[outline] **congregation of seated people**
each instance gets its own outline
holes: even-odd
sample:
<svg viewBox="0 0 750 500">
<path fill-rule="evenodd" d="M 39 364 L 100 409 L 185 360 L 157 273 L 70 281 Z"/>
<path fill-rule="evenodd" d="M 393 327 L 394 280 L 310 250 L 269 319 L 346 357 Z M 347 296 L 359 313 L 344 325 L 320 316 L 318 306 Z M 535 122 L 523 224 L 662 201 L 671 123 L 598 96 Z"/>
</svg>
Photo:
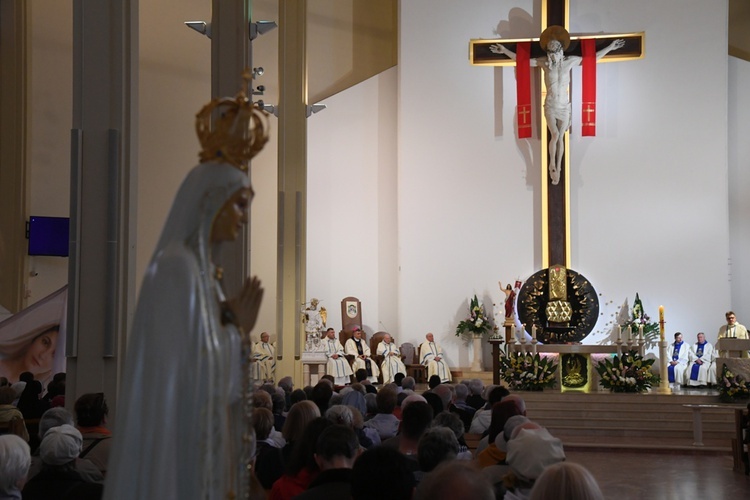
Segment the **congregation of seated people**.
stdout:
<svg viewBox="0 0 750 500">
<path fill-rule="evenodd" d="M 599 499 L 603 497 L 594 477 L 582 466 L 567 462 L 561 441 L 527 417 L 523 398 L 502 386 L 485 386 L 477 378 L 448 385 L 435 377 L 427 390 L 418 391 L 413 377 L 402 377 L 376 388 L 365 375 L 349 385 L 336 385 L 334 378 L 326 376 L 313 386 L 296 389 L 287 377 L 276 386 L 267 382 L 257 387 L 254 396 L 252 424 L 257 438 L 251 487 L 253 498 L 286 499 L 452 499 L 456 498 L 487 499 Z"/>
</svg>

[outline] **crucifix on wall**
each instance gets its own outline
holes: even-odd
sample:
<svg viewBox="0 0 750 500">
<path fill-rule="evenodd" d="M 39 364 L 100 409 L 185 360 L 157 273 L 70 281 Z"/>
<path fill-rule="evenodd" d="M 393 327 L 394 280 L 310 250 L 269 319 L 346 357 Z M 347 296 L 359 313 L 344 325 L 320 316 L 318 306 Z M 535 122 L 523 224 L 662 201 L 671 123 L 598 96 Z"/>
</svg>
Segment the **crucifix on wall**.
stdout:
<svg viewBox="0 0 750 500">
<path fill-rule="evenodd" d="M 537 110 L 543 110 L 539 134 L 543 151 L 541 155 L 542 183 L 542 268 L 557 264 L 570 267 L 571 256 L 569 230 L 569 131 L 572 112 L 569 95 L 571 67 L 583 64 L 584 93 L 582 113 L 583 119 L 583 135 L 594 135 L 596 114 L 596 62 L 639 59 L 643 57 L 644 33 L 630 33 L 570 36 L 567 31 L 569 27 L 569 8 L 567 0 L 543 0 L 542 5 L 542 34 L 540 38 L 518 39 L 475 39 L 470 41 L 470 60 L 472 65 L 487 66 L 517 66 L 517 117 L 519 138 L 532 138 L 532 117 L 529 67 L 543 67 L 544 79 L 541 95 L 536 98 Z"/>
</svg>

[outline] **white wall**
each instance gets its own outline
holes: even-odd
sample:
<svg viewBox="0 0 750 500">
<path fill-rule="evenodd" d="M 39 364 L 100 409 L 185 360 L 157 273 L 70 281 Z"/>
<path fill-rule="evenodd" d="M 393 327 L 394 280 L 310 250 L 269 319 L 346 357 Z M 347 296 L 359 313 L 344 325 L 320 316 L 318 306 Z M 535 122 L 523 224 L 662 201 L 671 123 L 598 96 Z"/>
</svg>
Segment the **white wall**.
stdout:
<svg viewBox="0 0 750 500">
<path fill-rule="evenodd" d="M 721 35 L 696 44 L 693 33 L 726 33 L 726 4 L 667 0 L 656 3 L 646 0 L 628 2 L 580 0 L 571 5 L 571 32 L 647 31 L 644 60 L 598 66 L 599 121 L 597 138 L 580 138 L 580 74 L 574 74 L 574 124 L 571 136 L 573 268 L 587 276 L 601 294 L 603 309 L 597 336 L 587 338 L 587 344 L 601 339 L 615 306 L 639 292 L 648 313 L 655 316 L 661 303 L 667 308 L 668 331 L 682 330 L 689 339 L 701 329 L 713 337 L 730 302 L 728 266 L 726 102 L 727 74 L 726 41 Z M 466 311 L 466 298 L 476 292 L 488 307 L 498 282 L 526 277 L 539 268 L 539 174 L 528 158 L 538 159 L 538 141 L 516 140 L 514 127 L 515 77 L 513 70 L 473 67 L 467 61 L 469 38 L 494 38 L 493 28 L 507 36 L 538 36 L 538 22 L 531 12 L 533 2 L 476 0 L 467 2 L 413 0 L 401 4 L 401 40 L 399 68 L 399 327 L 401 341 L 421 339 L 425 332 L 432 330 L 448 350 L 451 365 L 468 366 L 470 349 L 452 333 Z"/>
</svg>

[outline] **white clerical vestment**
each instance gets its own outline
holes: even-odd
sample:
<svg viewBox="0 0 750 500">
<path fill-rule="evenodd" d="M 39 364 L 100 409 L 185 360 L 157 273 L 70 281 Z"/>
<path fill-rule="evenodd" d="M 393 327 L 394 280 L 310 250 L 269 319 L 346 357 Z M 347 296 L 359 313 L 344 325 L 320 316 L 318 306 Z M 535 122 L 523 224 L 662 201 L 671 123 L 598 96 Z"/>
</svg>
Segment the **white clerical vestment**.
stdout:
<svg viewBox="0 0 750 500">
<path fill-rule="evenodd" d="M 383 383 L 385 384 L 393 382 L 395 374 L 400 373 L 406 375 L 406 369 L 401 359 L 399 348 L 392 342 L 387 344 L 382 341 L 377 345 L 376 354 L 384 357 L 384 361 L 381 365 L 381 371 L 383 375 Z"/>
<path fill-rule="evenodd" d="M 690 360 L 686 374 L 688 385 L 695 386 L 711 384 L 716 384 L 716 368 L 714 362 L 714 350 L 712 344 L 706 341 L 702 344 L 696 343 L 690 347 L 689 360 Z M 697 360 L 701 360 L 702 364 L 695 363 Z"/>
<path fill-rule="evenodd" d="M 338 340 L 326 338 L 323 342 L 328 359 L 326 367 L 326 373 L 334 377 L 337 384 L 350 382 L 349 378 L 353 373 L 348 361 L 345 356 L 344 348 Z M 331 356 L 337 355 L 339 356 L 335 359 Z"/>
<path fill-rule="evenodd" d="M 260 341 L 253 344 L 252 355 L 253 361 L 252 365 L 253 371 L 253 376 L 255 380 L 265 381 L 267 380 L 274 381 L 276 364 L 275 351 L 275 345 L 270 343 Z"/>
<path fill-rule="evenodd" d="M 674 342 L 668 347 L 668 381 L 671 383 L 675 383 L 683 385 L 687 383 L 685 374 L 689 360 L 689 354 L 690 346 L 684 341 L 678 344 Z M 672 362 L 676 362 L 676 364 L 672 364 Z"/>
<path fill-rule="evenodd" d="M 422 365 L 426 366 L 428 379 L 433 375 L 438 375 L 441 379 L 441 383 L 450 382 L 452 379 L 450 369 L 444 357 L 443 351 L 438 343 L 426 341 L 420 345 L 420 361 Z M 439 362 L 434 358 L 440 357 Z"/>
<path fill-rule="evenodd" d="M 370 362 L 370 370 L 368 370 L 368 377 L 373 381 L 379 376 L 380 371 L 376 363 L 371 360 L 371 350 L 364 339 L 357 341 L 353 338 L 346 340 L 345 349 L 346 354 L 355 356 L 355 359 L 352 365 L 352 368 L 355 372 L 359 369 L 367 369 L 367 365 L 366 361 L 358 356 L 363 355 L 367 357 Z"/>
<path fill-rule="evenodd" d="M 746 327 L 736 322 L 734 325 L 721 325 L 718 335 L 718 339 L 726 338 L 749 339 L 750 337 L 746 328 Z M 722 350 L 719 356 L 727 357 L 729 353 L 726 351 Z M 743 351 L 741 357 L 746 359 L 748 356 L 748 352 Z"/>
</svg>

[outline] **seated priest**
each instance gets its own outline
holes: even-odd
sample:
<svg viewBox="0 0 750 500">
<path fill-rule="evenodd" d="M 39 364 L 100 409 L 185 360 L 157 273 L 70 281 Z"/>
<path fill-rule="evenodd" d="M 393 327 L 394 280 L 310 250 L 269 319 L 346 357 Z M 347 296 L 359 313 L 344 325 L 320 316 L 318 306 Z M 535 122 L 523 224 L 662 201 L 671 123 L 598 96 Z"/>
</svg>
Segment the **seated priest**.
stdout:
<svg viewBox="0 0 750 500">
<path fill-rule="evenodd" d="M 269 343 L 270 337 L 266 331 L 261 334 L 261 340 L 253 345 L 252 352 L 254 374 L 254 379 L 260 381 L 273 383 L 275 374 L 276 363 L 275 350 L 275 344 Z"/>
<path fill-rule="evenodd" d="M 371 351 L 365 340 L 362 337 L 362 331 L 358 326 L 354 326 L 352 330 L 352 337 L 345 342 L 345 354 L 356 356 L 352 364 L 352 368 L 355 372 L 360 369 L 366 369 L 368 378 L 373 384 L 378 382 L 378 378 L 380 371 L 376 363 L 372 362 L 371 357 Z"/>
<path fill-rule="evenodd" d="M 381 369 L 384 385 L 393 382 L 395 375 L 399 373 L 406 375 L 406 369 L 401 359 L 400 352 L 389 333 L 385 333 L 382 341 L 377 345 L 376 354 L 385 357 L 381 365 Z"/>
<path fill-rule="evenodd" d="M 714 350 L 712 344 L 705 340 L 705 334 L 701 332 L 697 334 L 697 342 L 691 346 L 689 353 L 689 364 L 687 370 L 687 382 L 689 386 L 704 386 L 716 383 L 716 368 L 714 362 Z"/>
<path fill-rule="evenodd" d="M 427 367 L 427 375 L 428 379 L 434 375 L 440 376 L 441 383 L 451 382 L 452 378 L 450 369 L 444 357 L 443 351 L 440 345 L 435 342 L 433 333 L 426 334 L 426 341 L 421 344 L 419 352 L 420 356 L 420 363 Z"/>
<path fill-rule="evenodd" d="M 674 341 L 669 347 L 667 352 L 670 357 L 668 360 L 668 380 L 670 384 L 682 385 L 686 385 L 686 371 L 689 360 L 689 354 L 690 346 L 683 341 L 683 335 L 679 332 L 674 333 Z"/>
<path fill-rule="evenodd" d="M 344 349 L 340 342 L 335 335 L 335 330 L 329 327 L 326 332 L 326 338 L 323 343 L 324 351 L 328 359 L 326 367 L 326 373 L 334 377 L 334 385 L 348 385 L 351 381 L 352 369 L 345 355 Z"/>
</svg>

